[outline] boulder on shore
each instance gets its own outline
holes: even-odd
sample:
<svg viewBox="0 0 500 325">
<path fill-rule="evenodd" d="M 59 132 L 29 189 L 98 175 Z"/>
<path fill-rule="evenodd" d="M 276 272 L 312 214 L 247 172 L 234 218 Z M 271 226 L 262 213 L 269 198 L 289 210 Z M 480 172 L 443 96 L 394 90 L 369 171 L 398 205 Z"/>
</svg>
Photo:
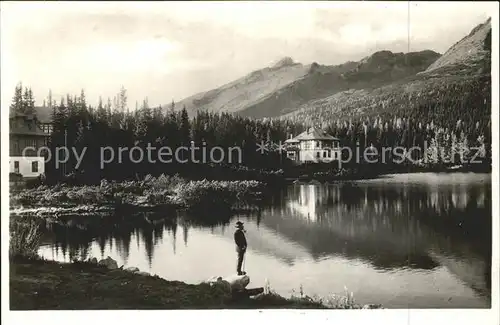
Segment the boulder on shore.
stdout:
<svg viewBox="0 0 500 325">
<path fill-rule="evenodd" d="M 231 293 L 231 287 L 230 283 L 222 279 L 224 278 L 221 277 L 213 277 L 204 282 L 207 283 L 208 283 L 213 287 L 215 286 L 223 288 L 224 291 L 228 293 Z"/>
<path fill-rule="evenodd" d="M 105 259 L 103 259 L 98 262 L 98 264 L 104 266 L 109 269 L 113 270 L 118 268 L 118 266 L 117 262 L 110 257 L 109 256 Z"/>
<path fill-rule="evenodd" d="M 139 268 L 135 267 L 127 267 L 129 268 L 125 268 L 124 270 L 129 272 L 136 273 L 140 271 Z"/>
<path fill-rule="evenodd" d="M 206 282 L 211 284 L 212 285 L 217 285 L 225 287 L 228 291 L 238 290 L 242 290 L 246 288 L 250 281 L 250 279 L 248 275 L 232 275 L 224 278 L 220 277 L 213 277 L 206 281 Z"/>
</svg>

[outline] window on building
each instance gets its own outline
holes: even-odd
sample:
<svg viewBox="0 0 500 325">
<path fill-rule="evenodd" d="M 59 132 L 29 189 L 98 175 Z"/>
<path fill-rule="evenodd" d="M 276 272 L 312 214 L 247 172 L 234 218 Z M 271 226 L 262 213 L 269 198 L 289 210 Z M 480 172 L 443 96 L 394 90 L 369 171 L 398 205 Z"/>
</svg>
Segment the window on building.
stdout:
<svg viewBox="0 0 500 325">
<path fill-rule="evenodd" d="M 52 133 L 52 125 L 48 123 L 44 123 L 43 125 L 42 123 L 42 130 L 46 133 L 50 133 L 48 134 Z"/>
<path fill-rule="evenodd" d="M 319 151 L 316 153 L 316 157 L 319 158 L 321 157 L 321 153 Z"/>
<path fill-rule="evenodd" d="M 33 161 L 32 164 L 32 172 L 34 173 L 38 173 L 38 161 Z"/>
<path fill-rule="evenodd" d="M 328 152 L 328 158 L 331 158 L 331 152 L 332 154 L 331 150 L 326 151 Z"/>
<path fill-rule="evenodd" d="M 323 153 L 323 158 L 326 158 L 327 157 L 327 153 L 325 150 Z"/>
<path fill-rule="evenodd" d="M 319 148 L 320 148 L 320 142 L 318 141 L 316 141 L 316 147 Z"/>
<path fill-rule="evenodd" d="M 19 173 L 19 161 L 14 161 L 14 171 L 15 173 Z"/>
</svg>

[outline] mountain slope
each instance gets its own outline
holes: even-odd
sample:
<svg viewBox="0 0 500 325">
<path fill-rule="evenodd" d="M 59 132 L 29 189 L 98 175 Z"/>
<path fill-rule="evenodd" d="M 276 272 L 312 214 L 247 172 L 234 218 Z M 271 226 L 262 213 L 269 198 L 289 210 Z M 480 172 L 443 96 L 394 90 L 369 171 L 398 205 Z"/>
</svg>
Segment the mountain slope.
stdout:
<svg viewBox="0 0 500 325">
<path fill-rule="evenodd" d="M 491 61 L 491 25 L 489 20 L 473 29 L 471 33 L 453 46 L 424 72 L 412 76 L 375 89 L 352 89 L 306 103 L 296 110 L 283 116 L 313 124 L 340 119 L 354 118 L 372 116 L 389 116 L 393 114 L 426 120 L 441 121 L 443 125 L 456 123 L 457 119 L 467 120 L 474 124 L 478 121 L 489 121 L 491 112 L 491 77 L 489 68 Z"/>
<path fill-rule="evenodd" d="M 347 67 L 343 65 L 334 67 L 322 66 L 313 63 L 308 74 L 302 78 L 288 85 L 255 104 L 240 111 L 240 115 L 257 118 L 279 116 L 295 110 L 302 105 L 314 100 L 324 98 L 333 94 L 351 89 L 368 89 L 375 88 L 414 74 L 427 68 L 440 55 L 432 51 L 425 51 L 405 54 L 401 53 L 393 53 L 389 51 L 380 51 L 358 62 L 349 62 Z M 340 72 L 341 67 L 345 70 Z"/>
<path fill-rule="evenodd" d="M 286 85 L 302 77 L 307 74 L 309 67 L 295 62 L 289 58 L 285 58 L 273 66 L 263 69 L 255 71 L 239 79 L 215 89 L 189 97 L 176 104 L 177 108 L 185 106 L 191 112 L 197 109 L 202 108 L 214 112 L 223 111 L 234 112 L 240 110 L 249 105 L 280 89 Z"/>
<path fill-rule="evenodd" d="M 438 59 L 425 70 L 423 74 L 442 72 L 445 70 L 455 69 L 454 73 L 457 74 L 458 72 L 467 73 L 483 73 L 485 68 L 484 63 L 489 63 L 486 61 L 491 61 L 491 19 L 488 19 L 486 22 L 477 26 L 465 37 L 448 49 L 443 56 Z"/>
<path fill-rule="evenodd" d="M 386 51 L 380 51 L 358 62 L 347 62 L 343 64 L 333 66 L 321 65 L 315 62 L 309 65 L 303 65 L 295 62 L 290 58 L 285 58 L 281 60 L 274 66 L 255 71 L 244 77 L 216 89 L 195 95 L 177 103 L 178 107 L 186 106 L 190 114 L 200 109 L 215 112 L 230 112 L 257 118 L 279 116 L 293 110 L 310 101 L 328 96 L 340 91 L 351 89 L 371 88 L 392 82 L 424 70 L 440 56 L 432 51 L 425 51 L 405 54 Z"/>
</svg>

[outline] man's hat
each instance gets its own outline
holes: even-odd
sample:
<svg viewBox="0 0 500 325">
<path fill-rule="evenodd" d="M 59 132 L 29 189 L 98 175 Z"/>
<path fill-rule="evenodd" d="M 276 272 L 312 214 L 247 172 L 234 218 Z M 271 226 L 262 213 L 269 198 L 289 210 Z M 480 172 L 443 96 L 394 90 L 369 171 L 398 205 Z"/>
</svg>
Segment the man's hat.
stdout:
<svg viewBox="0 0 500 325">
<path fill-rule="evenodd" d="M 243 222 L 239 221 L 236 222 L 236 227 L 243 227 Z"/>
</svg>

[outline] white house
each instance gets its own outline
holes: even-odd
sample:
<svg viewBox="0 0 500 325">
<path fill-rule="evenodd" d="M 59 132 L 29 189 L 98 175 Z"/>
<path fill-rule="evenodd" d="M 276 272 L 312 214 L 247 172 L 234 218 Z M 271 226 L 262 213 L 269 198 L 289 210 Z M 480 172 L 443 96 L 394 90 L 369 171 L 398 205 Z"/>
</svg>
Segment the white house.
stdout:
<svg viewBox="0 0 500 325">
<path fill-rule="evenodd" d="M 285 141 L 286 149 L 288 158 L 298 163 L 317 162 L 331 162 L 340 159 L 341 155 L 340 143 L 339 139 L 328 134 L 321 129 L 311 128 L 302 133 Z"/>
</svg>

